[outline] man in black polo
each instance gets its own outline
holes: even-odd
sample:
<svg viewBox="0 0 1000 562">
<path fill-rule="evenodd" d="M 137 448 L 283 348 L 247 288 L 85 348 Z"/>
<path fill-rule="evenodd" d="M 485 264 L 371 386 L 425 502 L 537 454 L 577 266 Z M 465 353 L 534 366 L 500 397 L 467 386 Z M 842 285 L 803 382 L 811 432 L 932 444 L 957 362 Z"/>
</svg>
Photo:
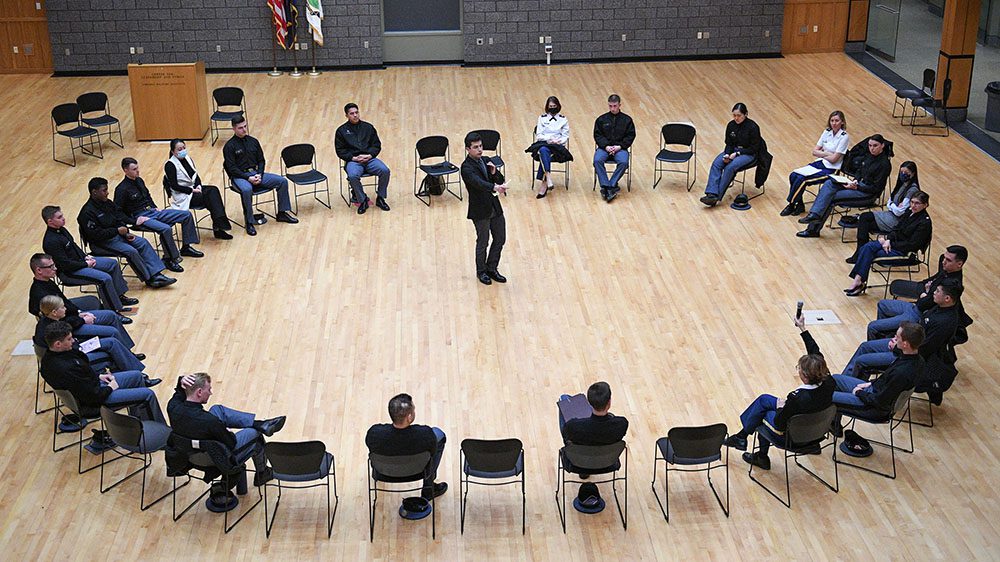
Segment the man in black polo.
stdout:
<svg viewBox="0 0 1000 562">
<path fill-rule="evenodd" d="M 629 150 L 636 136 L 635 127 L 631 117 L 621 111 L 621 99 L 616 93 L 608 97 L 608 112 L 595 119 L 594 136 L 596 147 L 594 158 L 594 167 L 600 186 L 602 197 L 609 203 L 617 196 L 620 190 L 618 183 L 626 171 L 629 165 Z M 612 158 L 617 166 L 609 179 L 605 166 L 605 162 Z"/>
<path fill-rule="evenodd" d="M 445 446 L 446 437 L 443 431 L 436 427 L 430 427 L 413 423 L 415 416 L 415 408 L 412 397 L 407 394 L 398 394 L 389 401 L 388 410 L 392 424 L 373 424 L 368 431 L 365 440 L 367 446 L 372 453 L 389 456 L 402 456 L 418 454 L 425 451 L 432 455 L 425 470 L 422 497 L 429 500 L 445 493 L 449 487 L 446 482 L 434 483 Z"/>
<path fill-rule="evenodd" d="M 299 220 L 290 214 L 291 207 L 287 179 L 281 176 L 265 172 L 265 162 L 264 152 L 259 142 L 248 134 L 247 119 L 241 115 L 232 119 L 234 135 L 224 146 L 223 151 L 225 171 L 240 193 L 244 213 L 246 232 L 252 236 L 256 235 L 255 223 L 252 200 L 254 191 L 266 191 L 277 190 L 278 208 L 277 221 L 293 224 Z"/>
<path fill-rule="evenodd" d="M 364 214 L 369 207 L 370 201 L 363 188 L 361 181 L 362 175 L 372 175 L 378 178 L 376 206 L 384 211 L 391 210 L 386 201 L 387 189 L 390 177 L 390 169 L 377 157 L 381 150 L 381 143 L 376 129 L 371 124 L 361 120 L 357 103 L 348 103 L 344 108 L 348 120 L 335 131 L 335 149 L 339 158 L 345 162 L 345 169 L 352 192 L 352 200 L 358 204 L 357 214 Z"/>
</svg>

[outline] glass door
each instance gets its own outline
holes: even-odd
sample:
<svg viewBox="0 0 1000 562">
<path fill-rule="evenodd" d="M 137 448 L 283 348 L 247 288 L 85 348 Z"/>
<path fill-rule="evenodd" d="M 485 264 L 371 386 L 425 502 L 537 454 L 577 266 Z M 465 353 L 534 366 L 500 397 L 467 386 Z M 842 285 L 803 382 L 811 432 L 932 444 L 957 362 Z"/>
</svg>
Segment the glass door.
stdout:
<svg viewBox="0 0 1000 562">
<path fill-rule="evenodd" d="M 868 24 L 866 44 L 866 49 L 873 54 L 895 63 L 895 57 L 901 5 L 901 0 L 872 0 L 869 5 Z"/>
</svg>

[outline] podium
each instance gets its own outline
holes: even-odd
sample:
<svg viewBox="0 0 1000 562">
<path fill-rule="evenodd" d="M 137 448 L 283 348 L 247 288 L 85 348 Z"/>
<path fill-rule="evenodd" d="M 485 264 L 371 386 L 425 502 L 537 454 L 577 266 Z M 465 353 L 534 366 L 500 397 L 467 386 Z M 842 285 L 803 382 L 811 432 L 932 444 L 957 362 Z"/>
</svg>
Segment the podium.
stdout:
<svg viewBox="0 0 1000 562">
<path fill-rule="evenodd" d="M 204 138 L 209 126 L 209 111 L 204 62 L 199 61 L 191 63 L 156 64 L 128 64 L 128 70 L 136 138 L 140 141 L 180 139 L 189 140 Z"/>
</svg>

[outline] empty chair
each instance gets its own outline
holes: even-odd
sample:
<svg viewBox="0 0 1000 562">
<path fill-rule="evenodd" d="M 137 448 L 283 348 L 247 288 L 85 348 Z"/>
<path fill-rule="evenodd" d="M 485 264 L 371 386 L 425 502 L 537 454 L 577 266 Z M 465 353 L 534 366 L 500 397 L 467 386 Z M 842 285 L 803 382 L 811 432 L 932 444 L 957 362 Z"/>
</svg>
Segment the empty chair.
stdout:
<svg viewBox="0 0 1000 562">
<path fill-rule="evenodd" d="M 316 150 L 312 144 L 293 144 L 282 149 L 281 154 L 282 175 L 286 177 L 293 185 L 294 193 L 293 197 L 295 213 L 298 213 L 297 201 L 299 196 L 308 195 L 313 195 L 314 199 L 329 209 L 331 207 L 328 181 L 328 177 L 317 169 Z M 301 185 L 313 187 L 310 191 L 300 193 L 297 188 Z M 297 167 L 309 167 L 305 170 L 296 173 L 289 170 Z M 326 202 L 317 196 L 321 193 L 326 193 Z M 321 189 L 317 186 L 322 183 L 324 187 Z"/>
<path fill-rule="evenodd" d="M 910 399 L 915 390 L 911 389 L 899 394 L 894 403 L 892 412 L 888 414 L 880 414 L 869 411 L 861 411 L 844 408 L 839 409 L 838 413 L 852 418 L 849 428 L 853 430 L 858 420 L 874 425 L 889 425 L 889 443 L 868 439 L 870 443 L 878 444 L 889 448 L 891 455 L 891 472 L 885 472 L 838 459 L 835 452 L 834 459 L 836 463 L 857 468 L 892 479 L 896 478 L 896 450 L 913 454 L 914 446 L 910 405 Z M 895 445 L 894 432 L 903 422 L 907 423 L 909 434 L 909 448 L 905 448 Z"/>
<path fill-rule="evenodd" d="M 52 142 L 53 160 L 67 165 L 76 166 L 75 152 L 78 148 L 82 153 L 103 159 L 103 152 L 98 131 L 91 127 L 84 125 L 81 119 L 80 106 L 76 103 L 66 103 L 54 107 L 51 112 Z M 56 136 L 67 138 L 70 144 L 73 162 L 61 160 L 56 156 Z M 88 140 L 85 147 L 84 139 Z M 96 146 L 98 153 L 94 152 Z"/>
<path fill-rule="evenodd" d="M 502 156 L 501 136 L 497 130 L 482 129 L 471 132 L 481 135 L 482 143 L 484 152 L 483 156 L 487 158 L 494 163 L 498 170 L 502 169 L 505 165 Z M 491 155 L 486 153 L 493 153 Z"/>
<path fill-rule="evenodd" d="M 210 117 L 211 123 L 211 144 L 214 146 L 219 137 L 219 132 L 223 127 L 217 126 L 219 122 L 231 123 L 232 118 L 242 115 L 246 115 L 247 110 L 244 93 L 242 89 L 237 87 L 222 87 L 214 90 L 212 95 L 213 97 L 214 111 Z"/>
<path fill-rule="evenodd" d="M 525 532 L 526 524 L 526 503 L 524 469 L 524 453 L 522 441 L 513 437 L 512 439 L 492 440 L 466 439 L 461 442 L 460 457 L 461 474 L 460 472 L 461 531 L 464 535 L 464 525 L 466 516 L 467 496 L 471 484 L 490 486 L 500 486 L 520 483 L 522 495 L 522 536 Z M 483 482 L 475 480 L 507 480 L 503 482 Z"/>
<path fill-rule="evenodd" d="M 369 453 L 368 468 L 368 500 L 370 531 L 370 542 L 373 542 L 375 514 L 378 492 L 397 493 L 418 492 L 423 490 L 424 472 L 431 460 L 431 454 L 425 451 L 414 455 L 405 455 L 391 456 Z M 379 488 L 378 483 L 410 483 L 418 480 L 421 484 L 414 488 L 399 489 Z M 436 537 L 436 514 L 434 494 L 431 494 L 430 503 L 432 527 L 432 539 Z"/>
<path fill-rule="evenodd" d="M 686 178 L 687 190 L 690 191 L 697 178 L 697 135 L 695 127 L 688 123 L 666 123 L 661 129 L 661 138 L 660 149 L 655 158 L 654 167 L 654 178 L 653 189 L 655 189 L 664 172 L 684 173 Z M 685 168 L 681 170 L 668 167 L 663 164 L 685 164 Z M 677 147 L 683 147 L 678 151 Z"/>
<path fill-rule="evenodd" d="M 171 428 L 162 422 L 141 420 L 135 417 L 115 412 L 103 405 L 100 410 L 103 425 L 115 443 L 115 449 L 102 451 L 102 460 L 100 478 L 100 492 L 104 493 L 142 472 L 142 485 L 140 497 L 140 509 L 144 511 L 174 493 L 173 489 L 148 504 L 145 503 L 146 473 L 152 462 L 153 453 L 165 449 Z M 106 461 L 105 456 L 109 451 L 118 455 L 114 460 L 125 458 L 141 461 L 143 466 L 105 487 L 104 482 Z"/>
<path fill-rule="evenodd" d="M 320 441 L 306 442 L 267 442 L 264 447 L 264 454 L 273 472 L 273 481 L 264 484 L 265 526 L 266 537 L 269 537 L 279 508 L 283 489 L 303 489 L 324 486 L 326 490 L 326 504 L 327 508 L 326 523 L 329 538 L 332 533 L 332 527 L 339 502 L 336 484 L 336 478 L 333 455 L 327 451 L 324 443 Z M 273 514 L 269 514 L 267 495 L 268 487 L 278 488 L 278 495 Z M 331 478 L 333 483 L 333 496 L 336 502 L 331 511 Z M 293 483 L 301 485 L 289 485 Z"/>
<path fill-rule="evenodd" d="M 936 99 L 933 94 L 928 95 L 911 100 L 911 105 L 913 109 L 910 120 L 911 134 L 918 135 L 937 134 L 931 133 L 918 132 L 918 130 L 933 129 L 943 129 L 945 132 L 944 136 L 948 136 L 950 132 L 950 126 L 948 118 L 948 102 L 951 94 L 952 82 L 950 78 L 945 78 L 943 85 L 941 99 Z M 917 108 L 922 109 L 926 117 L 929 109 L 934 122 L 920 124 L 916 122 Z M 939 113 L 942 117 L 943 127 L 938 124 L 938 119 Z"/>
<path fill-rule="evenodd" d="M 625 441 L 621 441 L 609 445 L 587 446 L 569 443 L 559 450 L 557 465 L 557 488 L 555 492 L 557 505 L 564 533 L 566 532 L 566 483 L 590 484 L 611 483 L 615 501 L 623 527 L 627 531 L 628 511 L 628 489 L 627 485 L 628 467 L 628 449 Z M 611 473 L 611 478 L 600 480 L 589 479 L 573 480 L 567 479 L 567 474 L 574 474 L 591 477 Z M 624 484 L 624 511 L 619 501 L 616 484 L 621 480 Z M 618 477 L 618 471 L 622 471 L 625 475 Z M 624 453 L 624 464 L 620 461 Z"/>
<path fill-rule="evenodd" d="M 100 128 L 107 127 L 106 136 L 115 145 L 124 148 L 120 122 L 117 118 L 111 115 L 108 97 L 104 92 L 90 92 L 77 97 L 77 103 L 80 107 L 82 122 L 88 126 L 98 130 L 98 139 L 100 139 Z M 113 135 L 116 131 L 119 139 L 115 143 Z"/>
<path fill-rule="evenodd" d="M 429 207 L 432 193 L 427 190 L 420 190 L 418 182 L 418 172 L 422 171 L 426 177 L 435 179 L 443 183 L 443 189 L 462 201 L 461 176 L 453 181 L 448 180 L 447 176 L 460 172 L 460 168 L 450 162 L 450 151 L 447 137 L 441 136 L 428 136 L 417 141 L 415 148 L 415 161 L 413 190 L 415 197 Z M 458 184 L 458 193 L 453 192 L 449 186 L 454 184 Z M 426 159 L 441 159 L 437 162 L 425 164 Z"/>
<path fill-rule="evenodd" d="M 899 117 L 902 125 L 906 114 L 906 105 L 908 101 L 933 95 L 933 91 L 935 84 L 936 73 L 934 69 L 928 68 L 923 71 L 923 77 L 920 89 L 900 89 L 895 91 L 894 105 L 892 111 L 892 117 Z M 895 114 L 898 106 L 901 110 L 900 115 Z"/>
<path fill-rule="evenodd" d="M 729 447 L 725 448 L 725 462 L 722 462 L 722 454 L 723 444 L 728 432 L 727 426 L 722 423 L 712 425 L 695 427 L 677 427 L 670 430 L 667 436 L 657 440 L 654 453 L 654 475 L 651 487 L 667 522 L 669 522 L 669 486 L 668 475 L 670 471 L 693 472 L 705 472 L 709 486 L 725 515 L 729 518 L 729 476 L 728 457 Z M 711 479 L 711 470 L 725 468 L 726 482 L 726 499 L 724 505 Z M 657 461 L 664 461 L 664 497 L 665 505 L 661 502 L 656 490 L 656 465 Z M 702 468 L 681 468 L 706 465 Z M 714 461 L 721 463 L 713 466 Z"/>
</svg>

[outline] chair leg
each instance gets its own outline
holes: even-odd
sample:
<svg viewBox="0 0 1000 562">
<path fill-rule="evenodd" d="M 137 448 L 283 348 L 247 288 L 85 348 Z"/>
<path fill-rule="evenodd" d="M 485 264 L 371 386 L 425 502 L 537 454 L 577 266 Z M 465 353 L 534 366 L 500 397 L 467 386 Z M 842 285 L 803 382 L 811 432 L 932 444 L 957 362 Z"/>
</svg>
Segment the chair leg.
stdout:
<svg viewBox="0 0 1000 562">
<path fill-rule="evenodd" d="M 557 461 L 557 488 L 555 492 L 555 499 L 561 522 L 562 528 L 565 535 L 566 532 L 565 480 L 565 476 L 561 462 L 561 454 L 560 457 Z M 562 491 L 562 500 L 560 503 L 560 491 Z"/>
<path fill-rule="evenodd" d="M 651 488 L 658 504 L 664 516 L 665 521 L 669 523 L 669 499 L 668 476 L 668 466 L 665 459 L 662 459 L 658 454 L 659 450 L 654 443 L 654 457 L 653 478 L 651 482 Z M 664 483 L 666 506 L 665 508 L 658 495 L 655 484 L 656 484 L 656 476 L 657 464 L 660 460 L 664 460 Z"/>
<path fill-rule="evenodd" d="M 790 508 L 790 486 L 788 478 L 787 461 L 787 455 L 785 458 L 785 466 L 786 488 L 787 500 L 779 496 L 762 482 L 753 476 L 754 465 L 750 464 L 748 475 L 750 479 L 766 491 L 772 496 L 788 508 Z M 754 434 L 754 443 L 750 450 L 751 454 L 758 452 L 759 448 L 757 441 L 758 441 L 758 436 L 756 432 Z"/>
<path fill-rule="evenodd" d="M 245 509 L 245 510 L 231 525 L 228 523 L 229 515 L 229 511 L 224 513 L 224 533 L 227 534 L 258 506 L 263 500 L 263 496 L 259 488 L 257 488 L 258 496 L 258 500 Z M 244 478 L 248 471 L 244 468 L 243 473 Z M 226 478 L 227 484 L 230 477 L 227 474 Z"/>
<path fill-rule="evenodd" d="M 368 489 L 369 524 L 370 528 L 370 543 L 373 542 L 374 524 L 374 509 L 377 502 L 377 482 L 374 491 L 370 473 L 367 479 Z M 374 499 L 373 496 L 373 490 L 374 492 Z"/>
<path fill-rule="evenodd" d="M 42 409 L 39 409 L 39 401 L 42 394 L 52 394 L 52 391 L 46 389 L 47 384 L 45 382 L 41 377 L 40 370 L 38 370 L 36 374 L 36 385 L 35 400 L 34 413 L 37 415 L 51 411 L 56 408 L 53 406 Z"/>
</svg>

